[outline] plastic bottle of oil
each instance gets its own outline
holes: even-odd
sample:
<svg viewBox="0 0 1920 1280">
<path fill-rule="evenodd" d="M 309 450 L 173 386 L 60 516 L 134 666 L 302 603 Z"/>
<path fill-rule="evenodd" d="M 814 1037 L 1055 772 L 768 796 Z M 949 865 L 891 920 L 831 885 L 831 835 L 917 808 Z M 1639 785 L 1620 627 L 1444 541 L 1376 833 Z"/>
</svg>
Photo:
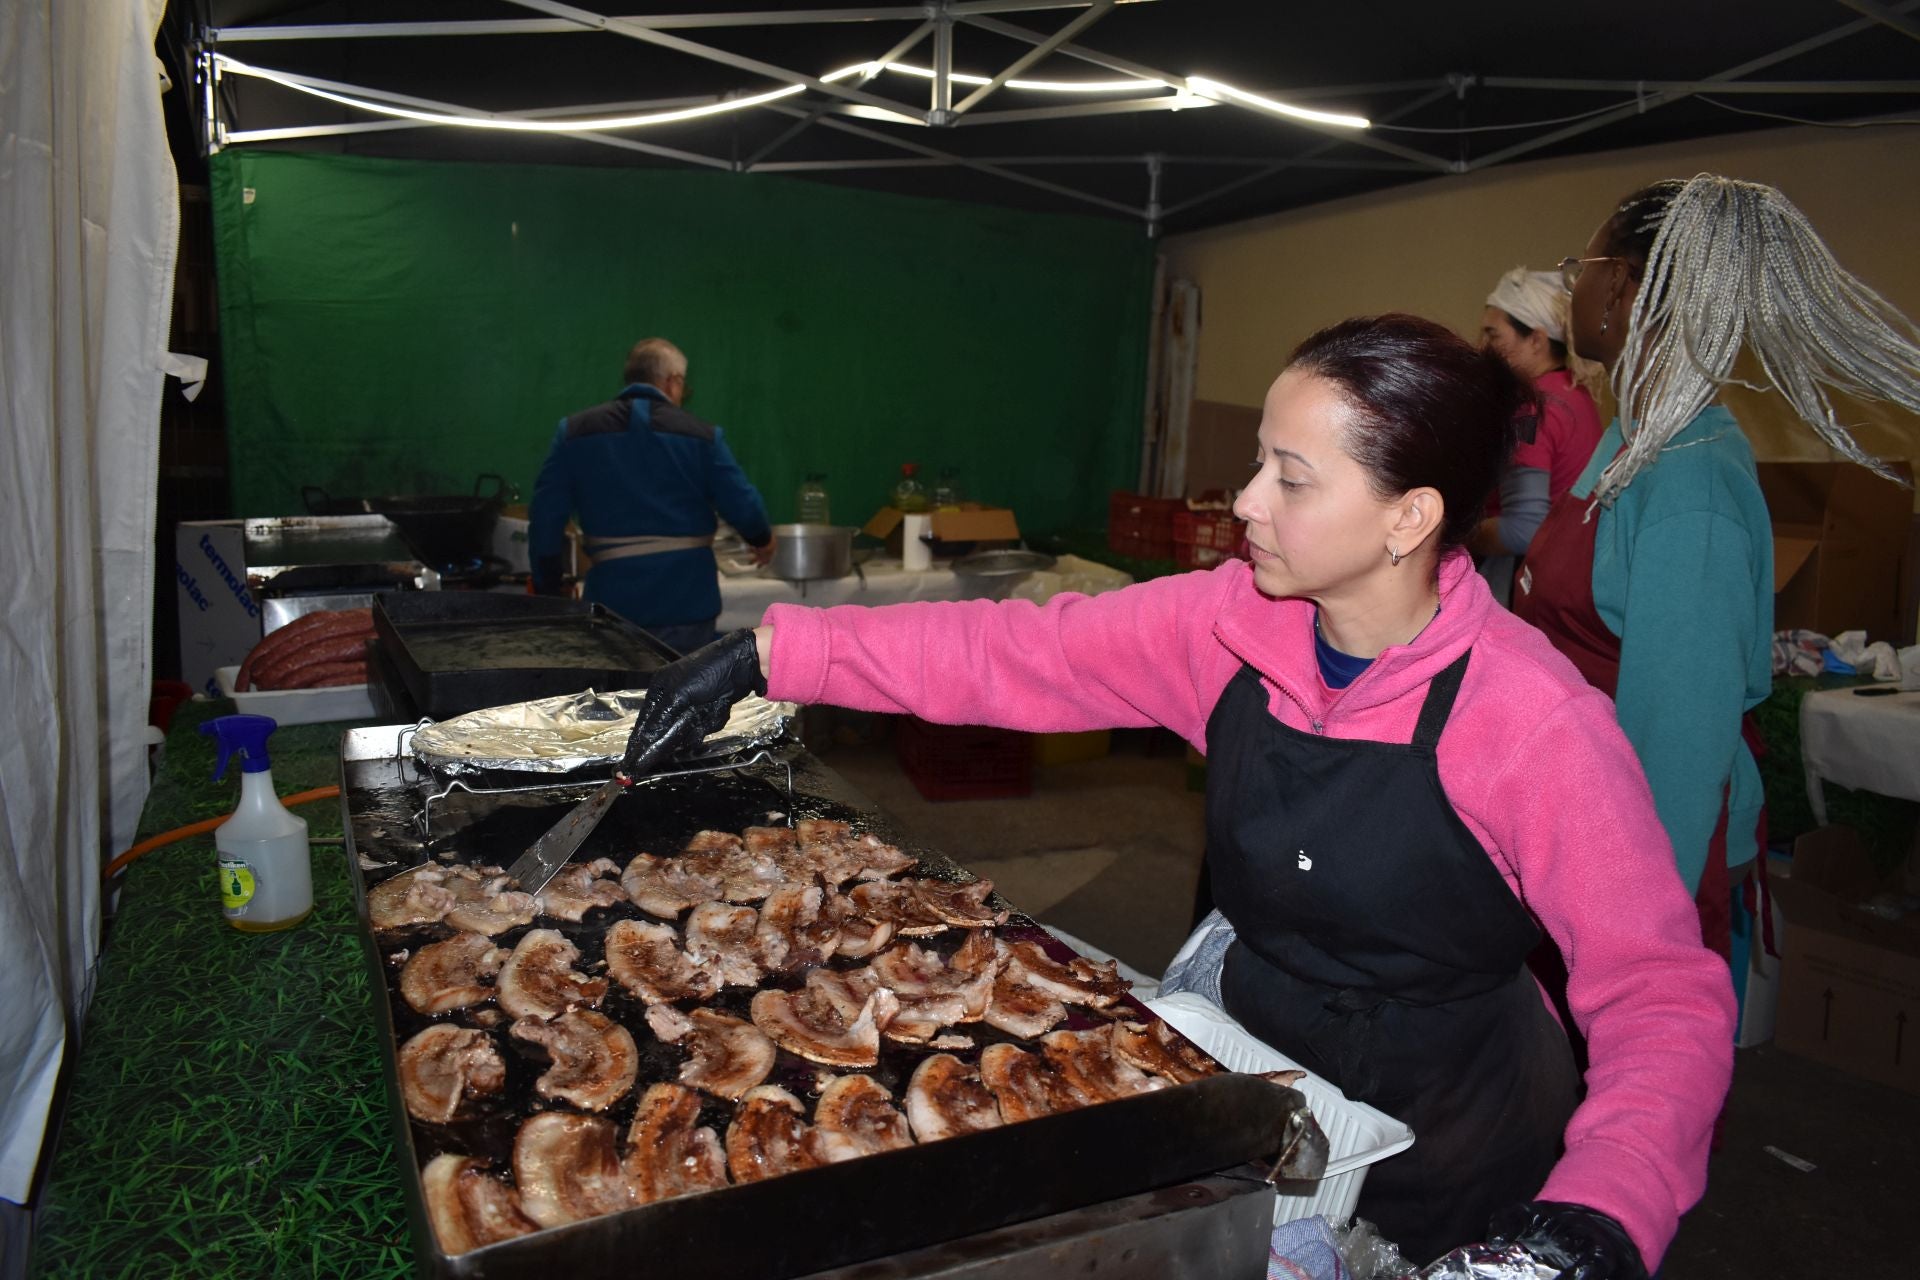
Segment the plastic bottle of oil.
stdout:
<svg viewBox="0 0 1920 1280">
<path fill-rule="evenodd" d="M 901 465 L 901 479 L 893 488 L 892 505 L 904 513 L 923 513 L 929 511 L 930 507 L 927 490 L 917 478 L 918 464 L 909 462 Z"/>
<path fill-rule="evenodd" d="M 231 817 L 214 831 L 223 917 L 236 928 L 248 932 L 274 931 L 297 925 L 312 911 L 311 869 L 307 822 L 288 812 L 274 791 L 266 742 L 278 724 L 271 718 L 253 715 L 231 715 L 205 722 L 200 728 L 219 743 L 214 779 L 222 778 L 231 755 L 241 754 L 241 800 Z"/>
<path fill-rule="evenodd" d="M 941 470 L 939 478 L 932 492 L 932 509 L 937 512 L 960 510 L 960 494 L 956 468 L 946 467 Z"/>
<path fill-rule="evenodd" d="M 807 474 L 797 493 L 797 518 L 800 523 L 831 525 L 830 497 L 825 486 L 826 474 L 816 472 Z"/>
</svg>

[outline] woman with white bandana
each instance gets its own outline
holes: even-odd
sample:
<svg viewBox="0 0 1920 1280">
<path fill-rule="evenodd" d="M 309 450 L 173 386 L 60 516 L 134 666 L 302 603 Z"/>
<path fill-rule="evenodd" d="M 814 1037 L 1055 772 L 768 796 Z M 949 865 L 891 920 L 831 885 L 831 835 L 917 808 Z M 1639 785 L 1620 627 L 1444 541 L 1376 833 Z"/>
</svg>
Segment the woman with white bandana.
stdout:
<svg viewBox="0 0 1920 1280">
<path fill-rule="evenodd" d="M 1500 357 L 1517 373 L 1533 383 L 1543 408 L 1531 440 L 1519 443 L 1501 480 L 1500 491 L 1470 546 L 1497 599 L 1506 604 L 1515 567 L 1554 502 L 1572 486 L 1597 445 L 1603 429 L 1594 400 L 1568 369 L 1568 294 L 1558 272 L 1539 272 L 1517 267 L 1505 273 L 1485 301 L 1480 344 Z"/>
</svg>

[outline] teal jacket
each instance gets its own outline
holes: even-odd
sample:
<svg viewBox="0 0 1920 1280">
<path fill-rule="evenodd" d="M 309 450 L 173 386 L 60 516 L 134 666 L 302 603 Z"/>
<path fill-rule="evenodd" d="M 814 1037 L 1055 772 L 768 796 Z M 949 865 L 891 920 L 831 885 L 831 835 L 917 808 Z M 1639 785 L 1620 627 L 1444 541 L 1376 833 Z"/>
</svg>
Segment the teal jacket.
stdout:
<svg viewBox="0 0 1920 1280">
<path fill-rule="evenodd" d="M 1752 450 L 1730 411 L 1714 404 L 1705 409 L 1598 516 L 1592 588 L 1599 616 L 1621 640 L 1620 676 L 1615 698 L 1619 723 L 1640 758 L 1688 889 L 1697 892 L 1724 796 L 1728 807 L 1728 860 L 1737 865 L 1754 857 L 1753 835 L 1763 803 L 1759 772 L 1741 736 L 1741 716 L 1771 693 L 1773 558 L 1770 518 L 1757 480 Z M 1590 496 L 1601 472 L 1623 445 L 1617 417 L 1608 427 L 1571 493 Z"/>
</svg>

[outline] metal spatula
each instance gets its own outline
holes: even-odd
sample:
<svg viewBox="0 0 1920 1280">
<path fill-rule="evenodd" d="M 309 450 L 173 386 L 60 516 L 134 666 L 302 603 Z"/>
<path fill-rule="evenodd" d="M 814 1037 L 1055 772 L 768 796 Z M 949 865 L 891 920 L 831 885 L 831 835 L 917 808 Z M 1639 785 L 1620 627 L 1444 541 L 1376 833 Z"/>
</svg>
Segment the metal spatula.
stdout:
<svg viewBox="0 0 1920 1280">
<path fill-rule="evenodd" d="M 524 893 L 538 893 L 568 861 L 599 824 L 615 801 L 672 751 L 692 718 L 691 711 L 635 754 L 629 743 L 629 757 L 618 764 L 612 777 L 576 806 L 511 865 L 506 871 Z M 634 732 L 637 736 L 644 714 L 636 722 Z"/>
</svg>

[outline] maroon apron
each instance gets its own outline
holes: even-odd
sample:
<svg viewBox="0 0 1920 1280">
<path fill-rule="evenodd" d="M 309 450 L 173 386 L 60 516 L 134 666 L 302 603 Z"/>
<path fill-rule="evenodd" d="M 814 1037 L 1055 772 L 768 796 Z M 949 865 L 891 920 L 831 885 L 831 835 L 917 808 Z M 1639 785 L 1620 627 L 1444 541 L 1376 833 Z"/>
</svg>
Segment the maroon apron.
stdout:
<svg viewBox="0 0 1920 1280">
<path fill-rule="evenodd" d="M 1591 588 L 1599 512 L 1588 515 L 1591 499 L 1568 492 L 1555 501 L 1530 545 L 1525 568 L 1515 581 L 1512 612 L 1542 631 L 1592 685 L 1613 698 L 1619 679 L 1620 642 L 1598 613 Z M 1731 890 L 1727 862 L 1727 806 L 1724 794 L 1720 817 L 1710 840 L 1696 901 L 1704 944 L 1731 960 Z M 1743 738 L 1751 744 L 1755 735 L 1750 719 L 1744 719 Z"/>
</svg>

